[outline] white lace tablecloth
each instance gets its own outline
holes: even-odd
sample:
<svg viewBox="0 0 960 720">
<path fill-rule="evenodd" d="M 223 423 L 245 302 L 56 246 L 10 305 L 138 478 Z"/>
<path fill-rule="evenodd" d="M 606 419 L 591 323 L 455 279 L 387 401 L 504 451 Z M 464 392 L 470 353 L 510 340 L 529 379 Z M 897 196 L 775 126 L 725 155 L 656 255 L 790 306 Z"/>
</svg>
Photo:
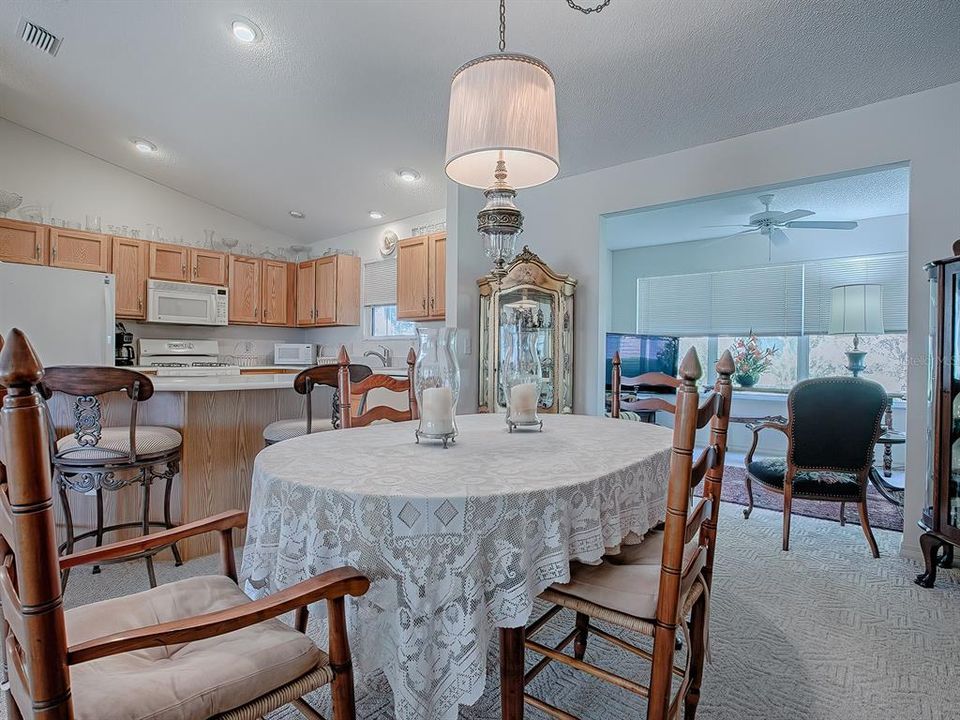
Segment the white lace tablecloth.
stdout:
<svg viewBox="0 0 960 720">
<path fill-rule="evenodd" d="M 241 571 L 248 593 L 262 596 L 343 564 L 357 567 L 373 580 L 366 596 L 349 602 L 351 641 L 358 676 L 382 668 L 393 690 L 397 720 L 455 719 L 460 705 L 476 703 L 484 689 L 487 644 L 498 627 L 517 627 L 528 621 L 537 594 L 554 582 L 569 580 L 569 561 L 597 562 L 605 550 L 640 537 L 664 517 L 671 431 L 656 425 L 577 415 L 545 416 L 543 432 L 507 432 L 502 415 L 473 415 L 458 418 L 460 437 L 447 451 L 438 444 L 414 444 L 414 423 L 391 424 L 316 434 L 279 443 L 261 451 L 255 462 L 249 524 Z"/>
</svg>

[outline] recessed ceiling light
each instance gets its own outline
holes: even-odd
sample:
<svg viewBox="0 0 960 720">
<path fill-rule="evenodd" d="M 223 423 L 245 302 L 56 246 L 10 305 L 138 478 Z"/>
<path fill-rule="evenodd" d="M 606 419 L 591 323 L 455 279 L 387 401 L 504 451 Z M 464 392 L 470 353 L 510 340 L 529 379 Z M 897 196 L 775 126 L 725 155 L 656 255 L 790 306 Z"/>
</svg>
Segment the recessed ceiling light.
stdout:
<svg viewBox="0 0 960 720">
<path fill-rule="evenodd" d="M 371 219 L 377 220 L 381 219 L 385 216 L 381 211 L 375 210 L 371 210 L 368 214 Z"/>
<path fill-rule="evenodd" d="M 136 149 L 142 153 L 147 154 L 157 153 L 158 149 L 157 146 L 151 142 L 143 139 L 133 139 L 132 141 Z"/>
<path fill-rule="evenodd" d="M 289 213 L 290 216 L 297 219 L 304 219 L 305 215 L 302 211 L 296 210 L 290 210 Z"/>
<path fill-rule="evenodd" d="M 234 19 L 231 25 L 232 35 L 239 41 L 246 43 L 251 43 L 259 40 L 262 36 L 262 32 L 256 24 L 245 18 L 238 18 Z"/>
<path fill-rule="evenodd" d="M 419 172 L 413 169 L 407 168 L 403 168 L 397 171 L 398 177 L 403 181 L 412 183 L 420 179 L 421 176 Z"/>
</svg>

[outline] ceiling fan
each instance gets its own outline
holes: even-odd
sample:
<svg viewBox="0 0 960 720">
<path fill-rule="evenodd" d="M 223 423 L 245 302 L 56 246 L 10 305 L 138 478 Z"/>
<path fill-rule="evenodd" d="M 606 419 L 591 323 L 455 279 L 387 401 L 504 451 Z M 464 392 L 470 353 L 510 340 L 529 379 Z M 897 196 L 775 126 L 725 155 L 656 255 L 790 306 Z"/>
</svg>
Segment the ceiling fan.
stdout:
<svg viewBox="0 0 960 720">
<path fill-rule="evenodd" d="M 736 227 L 749 228 L 726 237 L 731 237 L 758 232 L 762 235 L 767 236 L 774 244 L 781 244 L 790 240 L 782 228 L 795 228 L 841 230 L 851 230 L 857 227 L 858 223 L 854 221 L 801 221 L 800 218 L 808 217 L 815 214 L 813 211 L 797 209 L 788 212 L 778 211 L 769 209 L 775 195 L 762 193 L 758 198 L 764 207 L 764 211 L 751 215 L 746 225 L 723 225 L 706 227 Z"/>
</svg>

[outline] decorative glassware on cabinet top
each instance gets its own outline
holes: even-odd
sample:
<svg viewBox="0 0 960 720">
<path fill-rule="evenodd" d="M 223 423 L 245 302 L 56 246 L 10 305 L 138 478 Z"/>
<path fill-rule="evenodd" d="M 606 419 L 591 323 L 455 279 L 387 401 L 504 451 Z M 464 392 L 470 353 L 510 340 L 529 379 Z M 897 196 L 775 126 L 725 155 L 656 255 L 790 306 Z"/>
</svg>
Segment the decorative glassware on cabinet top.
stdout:
<svg viewBox="0 0 960 720">
<path fill-rule="evenodd" d="M 577 281 L 570 276 L 556 273 L 525 246 L 523 250 L 511 263 L 500 283 L 492 273 L 478 280 L 480 295 L 479 374 L 478 408 L 480 412 L 502 412 L 508 409 L 509 396 L 505 393 L 500 364 L 503 357 L 504 334 L 502 328 L 517 326 L 520 331 L 534 334 L 541 375 L 537 413 L 573 413 L 574 295 Z"/>
<path fill-rule="evenodd" d="M 23 199 L 21 195 L 8 191 L 0 190 L 0 215 L 6 217 L 7 213 L 17 208 L 21 205 Z"/>
<path fill-rule="evenodd" d="M 445 449 L 449 443 L 454 442 L 458 432 L 456 421 L 456 410 L 460 389 L 460 373 L 456 350 L 456 328 L 417 328 L 417 333 L 419 346 L 414 371 L 414 385 L 420 416 L 419 425 L 415 433 L 417 444 L 421 438 L 442 441 Z"/>
</svg>

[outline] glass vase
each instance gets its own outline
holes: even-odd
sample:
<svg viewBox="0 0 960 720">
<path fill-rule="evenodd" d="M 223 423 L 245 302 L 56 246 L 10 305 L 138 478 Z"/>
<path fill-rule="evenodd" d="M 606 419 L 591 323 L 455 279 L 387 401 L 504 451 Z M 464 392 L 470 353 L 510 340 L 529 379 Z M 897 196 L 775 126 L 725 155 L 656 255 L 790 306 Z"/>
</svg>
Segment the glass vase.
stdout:
<svg viewBox="0 0 960 720">
<path fill-rule="evenodd" d="M 504 400 L 507 407 L 506 423 L 510 432 L 517 428 L 539 428 L 542 432 L 542 420 L 539 414 L 539 409 L 542 381 L 542 366 L 537 347 L 538 332 L 517 325 L 504 328 L 504 340 L 500 366 L 502 377 Z"/>
<path fill-rule="evenodd" d="M 418 349 L 414 372 L 414 387 L 419 409 L 419 425 L 415 433 L 417 444 L 421 438 L 442 441 L 445 449 L 449 442 L 454 442 L 458 432 L 456 421 L 456 410 L 460 389 L 460 373 L 456 350 L 456 328 L 441 328 L 437 329 L 417 328 Z"/>
</svg>

